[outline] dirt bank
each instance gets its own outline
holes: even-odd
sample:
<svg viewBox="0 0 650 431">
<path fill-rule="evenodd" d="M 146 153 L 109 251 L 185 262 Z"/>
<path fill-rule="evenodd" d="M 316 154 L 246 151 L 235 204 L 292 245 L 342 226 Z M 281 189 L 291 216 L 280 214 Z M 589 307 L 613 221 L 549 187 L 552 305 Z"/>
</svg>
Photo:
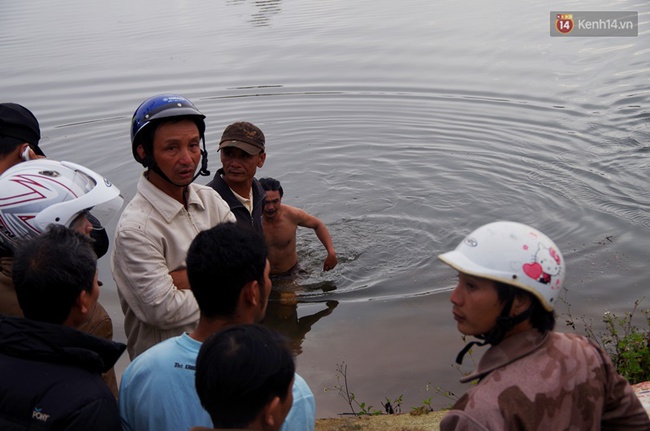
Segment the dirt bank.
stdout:
<svg viewBox="0 0 650 431">
<path fill-rule="evenodd" d="M 439 430 L 439 424 L 446 411 L 436 411 L 425 414 L 416 416 L 408 414 L 349 417 L 322 419 L 316 419 L 315 431 L 422 431 Z M 650 416 L 650 382 L 645 382 L 632 386 Z"/>
<path fill-rule="evenodd" d="M 351 417 L 320 419 L 316 419 L 315 431 L 422 431 L 439 430 L 439 424 L 445 412 L 435 412 L 416 416 L 408 414 Z"/>
</svg>

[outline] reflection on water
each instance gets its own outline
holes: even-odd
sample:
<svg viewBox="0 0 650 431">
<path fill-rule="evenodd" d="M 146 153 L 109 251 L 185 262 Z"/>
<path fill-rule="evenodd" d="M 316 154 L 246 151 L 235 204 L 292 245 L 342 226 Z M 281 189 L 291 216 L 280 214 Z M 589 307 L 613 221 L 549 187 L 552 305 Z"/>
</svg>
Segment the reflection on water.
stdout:
<svg viewBox="0 0 650 431">
<path fill-rule="evenodd" d="M 338 305 L 338 300 L 309 301 L 310 304 L 324 305 L 324 308 L 312 314 L 303 315 L 299 318 L 298 305 L 299 300 L 297 294 L 290 290 L 282 290 L 284 291 L 273 290 L 270 296 L 264 325 L 268 326 L 279 331 L 287 336 L 290 340 L 293 351 L 297 355 L 302 354 L 302 344 L 307 334 L 318 321 L 323 318 L 330 315 Z"/>
<path fill-rule="evenodd" d="M 273 16 L 281 12 L 281 0 L 229 0 L 225 3 L 229 6 L 240 6 L 249 3 L 255 7 L 255 11 L 251 14 L 251 18 L 249 21 L 252 26 L 261 27 L 272 25 L 270 22 Z"/>
</svg>

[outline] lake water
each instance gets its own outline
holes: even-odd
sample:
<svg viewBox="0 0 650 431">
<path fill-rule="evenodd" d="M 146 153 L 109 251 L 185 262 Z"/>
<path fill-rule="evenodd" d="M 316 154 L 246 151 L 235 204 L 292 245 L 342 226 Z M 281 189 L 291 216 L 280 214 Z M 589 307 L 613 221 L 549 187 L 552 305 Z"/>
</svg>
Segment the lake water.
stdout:
<svg viewBox="0 0 650 431">
<path fill-rule="evenodd" d="M 207 142 L 213 174 L 220 165 L 216 145 L 225 126 L 237 120 L 253 121 L 267 134 L 268 158 L 257 177 L 274 176 L 283 182 L 286 204 L 301 207 L 327 223 L 340 259 L 336 270 L 320 273 L 324 251 L 312 231 L 299 232 L 301 263 L 311 273 L 294 284 L 278 285 L 269 312 L 269 323 L 294 337 L 299 371 L 315 393 L 319 418 L 349 410 L 335 389 L 337 364 L 347 364 L 348 383 L 358 400 L 381 408 L 380 401 L 404 395 L 404 412 L 433 395 L 433 407 L 449 406 L 450 401 L 434 394 L 437 385 L 462 395 L 459 372 L 452 367 L 456 353 L 464 344 L 452 318 L 448 295 L 456 275 L 435 257 L 455 247 L 465 234 L 487 222 L 504 219 L 532 224 L 554 239 L 568 260 L 567 297 L 573 316 L 584 316 L 600 330 L 603 311 L 624 312 L 648 293 L 650 250 L 650 5 L 646 0 L 628 1 L 581 0 L 550 5 L 538 1 L 336 0 L 324 2 L 288 0 L 140 1 L 31 0 L 3 2 L 0 24 L 0 100 L 25 104 L 41 120 L 42 147 L 49 157 L 81 163 L 101 173 L 118 186 L 128 202 L 133 196 L 141 168 L 131 157 L 129 134 L 130 115 L 145 98 L 168 91 L 188 96 L 207 117 Z M 571 10 L 622 10 L 639 12 L 639 36 L 630 38 L 557 38 L 549 36 L 549 12 L 567 7 Z M 101 299 L 113 318 L 116 340 L 125 340 L 121 314 L 107 256 L 100 261 Z M 126 354 L 117 371 L 127 366 Z M 117 218 L 107 227 L 113 233 Z M 468 358 L 463 371 L 472 369 Z"/>
</svg>

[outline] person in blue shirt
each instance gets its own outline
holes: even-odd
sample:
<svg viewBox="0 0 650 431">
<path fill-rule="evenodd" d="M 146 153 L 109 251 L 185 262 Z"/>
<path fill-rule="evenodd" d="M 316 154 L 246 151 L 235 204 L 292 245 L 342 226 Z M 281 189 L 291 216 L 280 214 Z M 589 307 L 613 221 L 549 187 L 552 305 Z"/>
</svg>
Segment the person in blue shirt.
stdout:
<svg viewBox="0 0 650 431">
<path fill-rule="evenodd" d="M 267 258 L 267 250 L 262 236 L 249 229 L 242 229 L 234 223 L 224 223 L 199 233 L 191 243 L 186 260 L 189 283 L 200 310 L 200 320 L 195 330 L 161 342 L 138 356 L 127 368 L 122 377 L 119 396 L 119 407 L 124 430 L 150 431 L 179 430 L 189 430 L 192 426 L 213 427 L 210 415 L 202 407 L 195 388 L 195 368 L 197 355 L 202 344 L 210 335 L 230 325 L 259 323 L 264 317 L 271 288 L 269 276 L 270 268 Z M 292 392 L 294 403 L 282 428 L 283 431 L 313 431 L 315 423 L 315 403 L 313 394 L 306 383 L 299 375 L 295 374 Z"/>
<path fill-rule="evenodd" d="M 251 429 L 269 431 L 276 431 L 280 429 L 292 405 L 292 388 L 295 372 L 295 365 L 292 351 L 286 338 L 279 333 L 264 326 L 255 324 L 230 326 L 210 336 L 202 345 L 196 362 L 196 389 L 202 404 L 210 414 L 216 428 L 194 427 L 189 431 L 214 431 L 218 429 Z"/>
</svg>

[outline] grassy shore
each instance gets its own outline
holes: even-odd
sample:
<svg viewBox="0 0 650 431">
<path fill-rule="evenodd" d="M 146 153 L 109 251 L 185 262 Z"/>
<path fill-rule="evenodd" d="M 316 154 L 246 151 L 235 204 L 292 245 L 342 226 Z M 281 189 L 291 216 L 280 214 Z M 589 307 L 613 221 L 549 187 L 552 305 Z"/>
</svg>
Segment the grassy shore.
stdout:
<svg viewBox="0 0 650 431">
<path fill-rule="evenodd" d="M 446 411 L 434 411 L 427 414 L 415 415 L 407 414 L 364 416 L 321 419 L 316 419 L 315 431 L 409 431 L 422 431 L 439 430 L 440 422 Z M 638 384 L 632 386 L 647 412 L 650 416 L 650 381 Z"/>
<path fill-rule="evenodd" d="M 443 411 L 435 411 L 427 414 L 413 415 L 407 413 L 403 414 L 367 416 L 318 419 L 316 420 L 315 431 L 405 431 L 422 431 L 439 430 L 440 421 L 446 412 Z"/>
</svg>

